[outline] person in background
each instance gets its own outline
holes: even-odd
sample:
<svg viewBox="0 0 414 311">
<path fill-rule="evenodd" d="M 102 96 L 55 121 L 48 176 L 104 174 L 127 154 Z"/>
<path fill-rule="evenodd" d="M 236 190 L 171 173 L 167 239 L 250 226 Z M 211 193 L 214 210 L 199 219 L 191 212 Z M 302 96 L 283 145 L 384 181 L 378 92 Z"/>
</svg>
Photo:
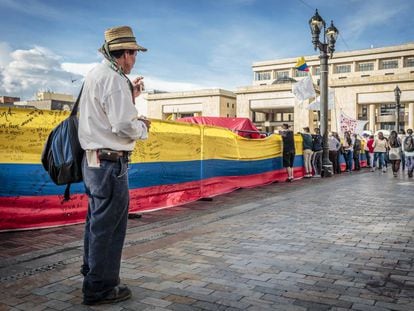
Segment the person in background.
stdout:
<svg viewBox="0 0 414 311">
<path fill-rule="evenodd" d="M 338 170 L 338 163 L 337 161 L 339 149 L 341 148 L 341 144 L 339 140 L 335 137 L 334 133 L 330 133 L 328 137 L 329 151 L 329 159 L 331 162 L 333 166 L 333 173 L 336 174 Z"/>
<path fill-rule="evenodd" d="M 315 128 L 314 132 L 316 133 L 312 134 L 313 144 L 312 148 L 313 152 L 312 159 L 312 165 L 314 172 L 315 173 L 313 177 L 317 178 L 321 178 L 322 166 L 323 142 L 323 138 L 320 134 L 320 130 L 319 128 Z"/>
<path fill-rule="evenodd" d="M 353 143 L 350 132 L 348 131 L 344 131 L 343 153 L 346 165 L 346 170 L 347 172 L 351 172 L 352 171 L 353 153 Z"/>
<path fill-rule="evenodd" d="M 336 161 L 336 165 L 335 164 L 334 167 L 336 166 L 337 169 L 337 171 L 334 171 L 334 174 L 341 174 L 342 170 L 341 172 L 340 156 L 341 158 L 343 148 L 341 140 L 338 133 L 337 132 L 333 132 L 332 135 L 337 139 L 335 140 L 339 141 L 339 147 L 337 152 Z"/>
<path fill-rule="evenodd" d="M 407 136 L 405 137 L 402 145 L 405 157 L 407 171 L 408 173 L 408 177 L 411 178 L 413 177 L 414 165 L 414 143 L 413 130 L 411 129 L 407 129 Z"/>
<path fill-rule="evenodd" d="M 121 256 L 126 233 L 129 203 L 128 166 L 130 154 L 134 149 L 136 140 L 147 139 L 150 121 L 138 118 L 134 100 L 141 92 L 144 83 L 141 76 L 131 82 L 126 75 L 130 73 L 136 61 L 138 51 L 146 51 L 146 49 L 138 45 L 130 26 L 121 26 L 105 30 L 105 41 L 100 50 L 104 57 L 104 61 L 93 68 L 86 76 L 80 101 L 78 136 L 82 147 L 85 151 L 82 167 L 83 178 L 88 201 L 84 238 L 84 252 L 81 272 L 84 276 L 83 287 L 83 305 L 94 305 L 119 302 L 130 298 L 132 294 L 128 287 L 120 284 L 120 272 Z"/>
<path fill-rule="evenodd" d="M 401 147 L 401 159 L 402 171 L 404 174 L 405 170 L 405 154 Z M 406 135 L 406 133 L 404 129 L 400 129 L 398 136 L 400 138 L 401 144 L 402 144 Z"/>
<path fill-rule="evenodd" d="M 365 132 L 362 136 L 362 140 L 364 144 L 364 151 L 366 158 L 367 167 L 370 168 L 371 168 L 371 162 L 369 148 L 368 149 L 367 144 L 369 137 L 370 136 L 366 133 Z"/>
<path fill-rule="evenodd" d="M 389 159 L 391 163 L 392 167 L 393 176 L 396 177 L 398 176 L 398 172 L 400 167 L 401 157 L 401 142 L 396 131 L 391 131 L 389 139 Z"/>
<path fill-rule="evenodd" d="M 304 126 L 303 131 L 301 134 L 303 142 L 303 158 L 305 170 L 305 174 L 304 177 L 307 178 L 311 178 L 312 176 L 312 163 L 311 161 L 313 152 L 312 149 L 313 143 L 312 139 L 312 135 L 310 133 L 309 127 L 305 127 Z"/>
<path fill-rule="evenodd" d="M 374 135 L 370 135 L 367 141 L 367 146 L 369 153 L 369 155 L 371 171 L 374 172 L 375 168 L 374 170 Z"/>
<path fill-rule="evenodd" d="M 387 141 L 387 145 L 386 152 L 384 154 L 384 162 L 386 170 L 388 169 L 388 164 L 390 163 L 389 158 L 389 142 L 388 137 L 387 137 L 384 135 L 385 140 Z"/>
<path fill-rule="evenodd" d="M 353 134 L 352 136 L 353 140 L 353 153 L 354 169 L 355 171 L 359 171 L 360 169 L 360 162 L 361 144 L 361 140 L 359 139 L 357 134 Z"/>
<path fill-rule="evenodd" d="M 293 131 L 289 129 L 289 125 L 288 124 L 284 124 L 283 123 L 282 128 L 279 132 L 279 133 L 282 137 L 283 143 L 283 166 L 286 168 L 288 176 L 286 180 L 286 182 L 292 182 L 294 178 L 293 175 L 293 165 L 295 157 L 295 151 L 294 136 Z"/>
<path fill-rule="evenodd" d="M 378 169 L 382 170 L 383 173 L 387 172 L 386 171 L 385 159 L 385 155 L 388 149 L 388 142 L 386 138 L 384 137 L 383 132 L 379 131 L 376 139 L 374 139 L 373 148 L 374 146 L 374 169 L 376 169 L 377 165 L 378 165 Z M 378 160 L 378 164 L 377 163 Z"/>
</svg>

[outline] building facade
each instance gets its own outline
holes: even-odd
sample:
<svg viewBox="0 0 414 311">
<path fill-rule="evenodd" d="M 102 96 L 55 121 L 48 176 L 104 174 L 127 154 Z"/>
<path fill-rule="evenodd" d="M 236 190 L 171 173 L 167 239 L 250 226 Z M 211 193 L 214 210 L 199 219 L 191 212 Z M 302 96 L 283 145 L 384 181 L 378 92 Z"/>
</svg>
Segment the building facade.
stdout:
<svg viewBox="0 0 414 311">
<path fill-rule="evenodd" d="M 14 102 L 14 105 L 20 107 L 30 107 L 38 109 L 47 110 L 72 110 L 73 106 L 74 106 L 75 100 L 72 95 L 56 93 L 52 92 L 38 92 L 36 95 L 36 100 L 18 101 Z"/>
<path fill-rule="evenodd" d="M 328 84 L 335 94 L 335 105 L 329 112 L 329 130 L 338 131 L 338 117 L 341 112 L 353 118 L 368 121 L 365 129 L 375 131 L 382 129 L 394 129 L 396 120 L 394 88 L 398 85 L 401 91 L 400 129 L 414 128 L 414 42 L 402 45 L 345 52 L 337 52 L 329 62 Z M 272 132 L 284 122 L 293 125 L 295 131 L 300 131 L 305 126 L 318 127 L 318 112 L 306 108 L 313 99 L 300 102 L 292 95 L 292 84 L 304 78 L 309 73 L 294 69 L 298 57 L 269 61 L 257 62 L 253 64 L 253 85 L 236 89 L 237 99 L 237 117 L 249 117 L 260 129 Z M 305 56 L 316 90 L 320 78 L 319 55 Z"/>
<path fill-rule="evenodd" d="M 221 89 L 210 89 L 205 90 L 165 93 L 145 94 L 147 102 L 147 116 L 150 118 L 175 120 L 174 119 L 185 117 L 200 116 L 229 117 L 235 117 L 237 109 L 236 106 L 236 95 L 232 92 Z"/>
<path fill-rule="evenodd" d="M 5 105 L 13 105 L 15 101 L 16 102 L 21 100 L 20 99 L 19 97 L 1 96 L 0 96 L 0 104 Z"/>
</svg>

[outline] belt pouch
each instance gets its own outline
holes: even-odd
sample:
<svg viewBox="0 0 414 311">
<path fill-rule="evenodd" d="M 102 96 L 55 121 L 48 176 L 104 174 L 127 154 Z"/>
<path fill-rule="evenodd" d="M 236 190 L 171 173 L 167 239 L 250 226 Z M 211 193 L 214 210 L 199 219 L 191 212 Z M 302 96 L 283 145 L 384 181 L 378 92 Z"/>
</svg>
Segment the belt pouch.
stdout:
<svg viewBox="0 0 414 311">
<path fill-rule="evenodd" d="M 97 154 L 99 159 L 101 160 L 105 160 L 113 162 L 117 162 L 120 156 L 119 156 L 118 152 L 114 151 L 106 150 L 98 150 L 98 152 Z"/>
</svg>

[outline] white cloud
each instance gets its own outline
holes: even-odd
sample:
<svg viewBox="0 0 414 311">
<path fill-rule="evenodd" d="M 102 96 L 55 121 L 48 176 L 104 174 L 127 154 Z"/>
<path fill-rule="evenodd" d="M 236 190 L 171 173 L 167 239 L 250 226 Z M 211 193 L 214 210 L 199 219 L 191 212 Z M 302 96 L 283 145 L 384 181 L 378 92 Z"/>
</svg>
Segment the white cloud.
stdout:
<svg viewBox="0 0 414 311">
<path fill-rule="evenodd" d="M 0 54 L 1 58 L 0 67 L 0 95 L 7 95 L 20 97 L 23 100 L 33 98 L 36 93 L 41 90 L 49 90 L 58 93 L 67 93 L 75 95 L 79 92 L 80 83 L 83 78 L 97 63 L 77 63 L 61 62 L 62 58 L 47 48 L 36 46 L 27 50 L 19 50 L 11 51 L 10 47 L 5 43 L 0 43 Z M 190 82 L 180 81 L 171 81 L 165 80 L 152 76 L 148 76 L 144 79 L 147 90 L 158 90 L 170 92 L 201 89 L 214 86 L 202 85 Z M 131 79 L 136 78 L 131 75 Z"/>
<path fill-rule="evenodd" d="M 72 73 L 76 75 L 81 75 L 79 76 L 85 77 L 88 72 L 99 63 L 62 63 L 61 68 L 62 66 L 62 69 L 68 72 Z"/>
<path fill-rule="evenodd" d="M 374 27 L 383 27 L 388 24 L 392 22 L 399 14 L 407 9 L 401 2 L 399 5 L 390 5 L 390 1 L 365 1 L 363 2 L 355 1 L 354 0 L 355 4 L 360 4 L 359 9 L 354 11 L 356 12 L 346 19 L 346 24 L 342 28 L 350 35 L 357 38 L 366 33 L 369 28 Z"/>
<path fill-rule="evenodd" d="M 148 77 L 144 77 L 144 81 L 146 90 L 156 90 L 169 92 L 173 92 L 186 91 L 202 89 L 207 87 L 197 84 L 188 82 L 170 81 L 150 76 L 146 76 Z M 136 78 L 136 75 L 131 75 L 128 77 L 132 80 Z"/>
<path fill-rule="evenodd" d="M 11 55 L 10 57 L 11 52 L 11 48 L 10 47 L 7 43 L 3 42 L 0 42 L 0 68 L 4 68 L 9 64 L 11 60 Z"/>
<path fill-rule="evenodd" d="M 171 92 L 178 91 L 182 91 L 193 90 L 203 88 L 203 86 L 194 83 L 184 82 L 171 81 L 160 79 L 152 76 L 148 76 L 144 78 L 145 85 L 147 90 L 157 90 Z M 88 72 L 95 66 L 99 63 L 62 63 L 62 67 L 65 71 L 85 77 Z M 129 75 L 130 80 L 136 79 L 137 75 Z"/>
<path fill-rule="evenodd" d="M 40 90 L 49 90 L 54 92 L 74 94 L 78 92 L 79 85 L 73 85 L 72 78 L 79 79 L 79 75 L 71 73 L 63 69 L 60 62 L 61 58 L 49 50 L 43 47 L 36 46 L 28 50 L 16 50 L 5 55 L 10 60 L 0 68 L 0 94 L 15 96 L 20 97 L 22 100 L 34 97 L 35 93 Z M 5 54 L 4 49 L 0 49 L 0 53 Z"/>
</svg>

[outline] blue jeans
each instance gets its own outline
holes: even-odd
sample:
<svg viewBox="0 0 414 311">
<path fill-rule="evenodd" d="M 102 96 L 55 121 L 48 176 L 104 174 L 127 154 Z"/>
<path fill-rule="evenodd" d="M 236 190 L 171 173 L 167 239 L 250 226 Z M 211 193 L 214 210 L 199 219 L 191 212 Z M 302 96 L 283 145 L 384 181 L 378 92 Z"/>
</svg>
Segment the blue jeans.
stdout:
<svg viewBox="0 0 414 311">
<path fill-rule="evenodd" d="M 129 206 L 128 163 L 127 159 L 121 158 L 116 162 L 101 160 L 100 167 L 88 167 L 86 157 L 83 158 L 83 176 L 86 192 L 89 198 L 88 211 L 86 219 L 84 239 L 84 257 L 83 261 L 82 272 L 85 276 L 83 284 L 83 288 L 84 298 L 90 300 L 99 300 L 105 297 L 113 288 L 119 284 L 119 275 L 122 250 L 126 232 Z"/>
<path fill-rule="evenodd" d="M 381 169 L 382 169 L 384 165 L 385 167 L 384 156 L 384 152 L 375 152 L 374 155 L 374 167 L 377 167 L 377 160 L 379 161 L 378 168 Z"/>
<path fill-rule="evenodd" d="M 344 155 L 344 159 L 346 164 L 346 170 L 350 172 L 351 170 L 352 172 L 353 158 L 353 151 L 351 150 L 345 150 L 343 154 Z"/>
<path fill-rule="evenodd" d="M 322 160 L 323 150 L 318 150 L 320 151 L 314 151 L 314 153 L 312 155 L 312 165 L 315 175 L 320 176 L 322 171 Z"/>
<path fill-rule="evenodd" d="M 409 176 L 410 175 L 413 175 L 414 167 L 414 156 L 405 156 L 405 163 L 407 164 L 405 164 L 408 171 Z"/>
</svg>

